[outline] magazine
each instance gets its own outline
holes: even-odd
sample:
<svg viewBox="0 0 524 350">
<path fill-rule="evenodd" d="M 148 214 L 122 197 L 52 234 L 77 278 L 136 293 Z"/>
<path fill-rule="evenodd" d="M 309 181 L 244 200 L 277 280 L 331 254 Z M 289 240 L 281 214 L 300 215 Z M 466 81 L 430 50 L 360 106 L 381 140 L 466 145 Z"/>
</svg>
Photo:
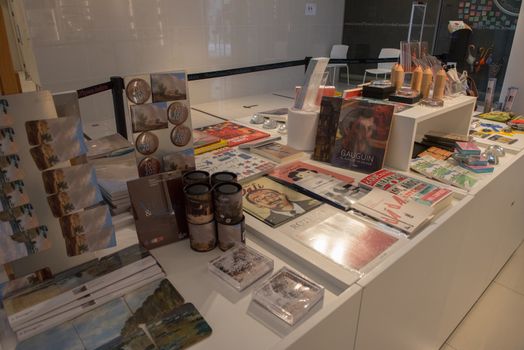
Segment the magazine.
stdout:
<svg viewBox="0 0 524 350">
<path fill-rule="evenodd" d="M 250 214 L 272 227 L 276 227 L 296 218 L 321 205 L 321 202 L 309 197 L 266 177 L 261 178 L 245 183 L 243 187 L 243 201 L 244 211 Z"/>
<path fill-rule="evenodd" d="M 361 187 L 355 185 L 352 177 L 342 175 L 304 162 L 297 161 L 276 168 L 268 174 L 269 176 L 277 181 L 290 185 L 297 190 L 344 210 L 349 210 L 352 204 L 369 192 Z"/>
<path fill-rule="evenodd" d="M 227 171 L 234 172 L 237 176 L 238 182 L 245 182 L 266 174 L 275 167 L 275 163 L 256 155 L 241 151 L 235 148 L 227 147 L 200 155 L 196 159 L 196 168 L 199 170 L 203 170 L 208 172 L 211 174 L 216 172 Z"/>
<path fill-rule="evenodd" d="M 297 150 L 289 146 L 275 142 L 251 148 L 252 153 L 260 155 L 273 161 L 278 163 L 282 163 L 287 162 L 301 158 L 305 156 L 305 153 Z"/>
<path fill-rule="evenodd" d="M 384 162 L 394 110 L 394 106 L 384 104 L 372 103 L 362 100 L 346 100 L 336 97 L 324 97 L 322 101 L 315 147 L 312 159 L 327 162 L 333 165 L 361 172 L 368 173 L 381 169 Z"/>
<path fill-rule="evenodd" d="M 293 238 L 347 269 L 360 271 L 385 251 L 399 239 L 353 218 L 343 214 L 337 214 L 304 231 L 294 233 Z"/>
<path fill-rule="evenodd" d="M 212 136 L 214 136 L 228 141 L 228 146 L 232 147 L 244 143 L 270 136 L 270 134 L 245 126 L 228 121 L 210 126 L 207 126 L 195 129 L 196 131 L 200 131 Z"/>
<path fill-rule="evenodd" d="M 478 175 L 453 163 L 449 160 L 445 161 L 435 159 L 431 157 L 423 156 L 424 157 L 417 158 L 411 161 L 410 168 L 414 171 L 444 183 L 469 191 L 471 190 L 480 179 Z"/>
</svg>

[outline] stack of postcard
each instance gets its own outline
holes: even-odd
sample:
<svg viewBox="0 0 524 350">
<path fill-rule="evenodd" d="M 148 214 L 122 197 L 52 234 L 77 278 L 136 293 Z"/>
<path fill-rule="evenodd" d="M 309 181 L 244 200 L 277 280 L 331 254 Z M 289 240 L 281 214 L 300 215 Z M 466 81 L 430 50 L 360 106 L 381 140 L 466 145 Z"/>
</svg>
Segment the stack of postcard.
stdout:
<svg viewBox="0 0 524 350">
<path fill-rule="evenodd" d="M 43 347 L 57 349 L 87 349 L 110 348 L 143 349 L 149 346 L 164 348 L 175 345 L 177 349 L 187 347 L 210 335 L 212 330 L 193 305 L 188 303 L 165 277 L 164 273 L 153 257 L 146 251 L 136 245 L 97 260 L 93 260 L 58 274 L 52 277 L 46 272 L 24 277 L 5 286 L 3 292 L 3 302 L 9 322 L 20 342 L 16 349 L 34 349 Z"/>
<path fill-rule="evenodd" d="M 106 157 L 112 157 L 133 152 L 134 149 L 132 144 L 129 141 L 119 134 L 112 134 L 98 139 L 85 141 L 88 149 L 87 156 L 89 160 L 94 159 Z"/>
<path fill-rule="evenodd" d="M 111 206 L 110 210 L 112 215 L 117 215 L 130 209 L 131 205 L 129 194 L 127 188 L 127 182 L 138 178 L 138 174 L 135 157 L 133 153 L 129 153 L 115 157 L 109 157 L 96 159 L 91 161 L 95 168 L 97 179 L 102 195 L 107 203 Z"/>
</svg>

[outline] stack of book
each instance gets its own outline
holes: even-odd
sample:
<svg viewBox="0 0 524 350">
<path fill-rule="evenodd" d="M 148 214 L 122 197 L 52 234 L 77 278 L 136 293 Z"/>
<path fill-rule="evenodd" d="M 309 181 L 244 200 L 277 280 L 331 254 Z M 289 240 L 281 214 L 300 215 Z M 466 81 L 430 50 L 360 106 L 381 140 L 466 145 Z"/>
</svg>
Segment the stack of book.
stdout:
<svg viewBox="0 0 524 350">
<path fill-rule="evenodd" d="M 219 137 L 212 135 L 210 135 L 202 131 L 198 130 L 193 130 L 193 142 L 195 155 L 197 155 L 225 147 L 228 145 L 227 141 L 222 139 Z"/>
<path fill-rule="evenodd" d="M 453 133 L 449 133 L 437 131 L 428 131 L 424 136 L 421 143 L 429 147 L 436 147 L 452 152 L 456 149 L 455 148 L 456 142 L 466 142 L 470 141 L 469 136 L 462 135 Z"/>
<path fill-rule="evenodd" d="M 196 132 L 216 137 L 227 142 L 227 146 L 232 147 L 237 146 L 241 144 L 268 137 L 270 136 L 270 134 L 245 126 L 228 121 L 217 124 L 203 127 L 195 129 Z"/>
<path fill-rule="evenodd" d="M 136 163 L 136 159 L 133 153 L 130 153 L 115 157 L 107 157 L 90 160 L 90 162 L 94 165 L 99 186 L 103 197 L 110 206 L 111 215 L 117 215 L 129 210 L 131 206 L 131 202 L 127 188 L 127 182 L 138 178 L 138 173 Z"/>
<path fill-rule="evenodd" d="M 3 302 L 9 323 L 19 342 L 17 349 L 34 349 L 43 347 L 55 349 L 146 348 L 151 344 L 164 343 L 190 345 L 211 334 L 211 329 L 192 304 L 186 304 L 184 299 L 165 277 L 165 273 L 150 254 L 138 245 L 134 245 L 111 255 L 90 261 L 60 273 L 53 277 L 48 274 L 33 274 L 11 282 L 4 288 Z"/>
<path fill-rule="evenodd" d="M 434 208 L 420 203 L 414 200 L 406 199 L 399 195 L 385 191 L 379 188 L 373 188 L 370 193 L 365 196 L 351 207 L 355 210 L 411 235 L 417 232 L 423 226 L 428 223 L 433 216 Z"/>
<path fill-rule="evenodd" d="M 427 206 L 433 209 L 433 213 L 437 213 L 449 205 L 453 198 L 451 190 L 434 185 L 422 180 L 400 173 L 386 169 L 382 169 L 365 177 L 359 182 L 359 186 L 369 190 L 377 188 L 399 196 L 406 200 L 413 200 L 419 203 Z"/>
<path fill-rule="evenodd" d="M 458 161 L 460 166 L 475 173 L 492 173 L 495 167 L 488 165 L 488 161 L 487 157 L 481 155 L 481 151 L 474 142 L 456 142 L 456 149 L 457 151 L 454 155 L 454 159 Z"/>
</svg>

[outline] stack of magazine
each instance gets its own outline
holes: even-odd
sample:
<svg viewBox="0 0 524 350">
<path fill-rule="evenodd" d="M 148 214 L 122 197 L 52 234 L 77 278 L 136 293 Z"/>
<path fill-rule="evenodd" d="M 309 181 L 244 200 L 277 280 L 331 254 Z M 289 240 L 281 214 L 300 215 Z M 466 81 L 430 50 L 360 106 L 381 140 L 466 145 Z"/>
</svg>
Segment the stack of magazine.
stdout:
<svg viewBox="0 0 524 350">
<path fill-rule="evenodd" d="M 43 347 L 55 349 L 111 349 L 116 348 L 135 349 L 156 348 L 176 344 L 178 348 L 184 348 L 210 335 L 212 330 L 192 304 L 185 303 L 184 299 L 165 277 L 165 273 L 150 254 L 138 245 L 134 245 L 111 255 L 90 261 L 60 273 L 53 277 L 48 274 L 33 274 L 8 283 L 3 289 L 3 304 L 9 323 L 19 342 L 17 349 L 35 349 Z"/>
</svg>

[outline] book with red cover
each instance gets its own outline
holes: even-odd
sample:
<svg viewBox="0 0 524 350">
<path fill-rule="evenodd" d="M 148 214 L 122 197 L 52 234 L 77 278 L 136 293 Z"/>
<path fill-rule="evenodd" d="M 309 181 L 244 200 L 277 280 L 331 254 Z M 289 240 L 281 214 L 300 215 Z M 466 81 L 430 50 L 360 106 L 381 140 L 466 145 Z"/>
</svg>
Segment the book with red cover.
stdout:
<svg viewBox="0 0 524 350">
<path fill-rule="evenodd" d="M 194 148 L 197 148 L 207 146 L 212 144 L 217 143 L 221 140 L 220 137 L 217 137 L 196 129 L 194 130 L 193 131 L 193 142 Z"/>
<path fill-rule="evenodd" d="M 196 131 L 200 131 L 213 136 L 217 137 L 221 139 L 227 140 L 229 148 L 237 145 L 245 143 L 270 136 L 270 134 L 245 126 L 228 121 L 225 122 L 195 129 Z"/>
<path fill-rule="evenodd" d="M 352 204 L 369 192 L 355 185 L 352 177 L 333 172 L 323 168 L 315 166 L 311 164 L 299 161 L 295 161 L 278 167 L 267 175 L 278 181 L 291 186 L 299 191 L 326 202 L 334 206 L 344 210 L 349 210 Z"/>
<path fill-rule="evenodd" d="M 407 200 L 412 199 L 417 202 L 434 208 L 434 212 L 438 212 L 450 203 L 452 199 L 452 191 L 406 175 L 404 174 L 385 169 L 382 169 L 363 178 L 359 183 L 360 186 L 370 190 L 376 188 L 398 195 Z"/>
<path fill-rule="evenodd" d="M 364 214 L 372 217 L 384 223 L 407 233 L 411 235 L 417 231 L 420 227 L 428 222 L 433 216 L 433 208 L 427 206 L 419 203 L 413 200 L 407 200 L 398 195 L 387 192 L 378 188 L 374 188 L 371 192 L 362 198 L 351 207 L 356 210 Z"/>
</svg>

